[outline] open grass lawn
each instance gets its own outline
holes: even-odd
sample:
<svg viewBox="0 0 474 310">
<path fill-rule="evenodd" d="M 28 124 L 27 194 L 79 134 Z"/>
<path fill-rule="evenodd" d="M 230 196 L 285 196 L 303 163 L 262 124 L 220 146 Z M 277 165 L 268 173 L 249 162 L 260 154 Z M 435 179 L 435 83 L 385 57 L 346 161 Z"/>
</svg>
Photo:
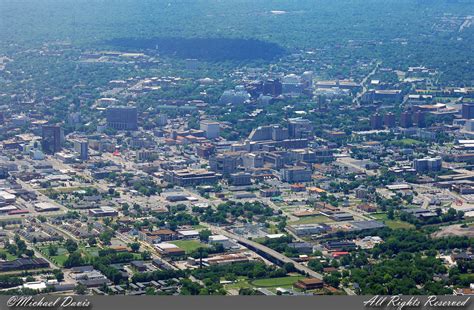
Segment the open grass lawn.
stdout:
<svg viewBox="0 0 474 310">
<path fill-rule="evenodd" d="M 331 222 L 332 220 L 325 216 L 321 215 L 316 215 L 318 216 L 313 216 L 303 217 L 296 221 L 291 222 L 289 223 L 290 225 L 309 224 L 314 224 Z"/>
<path fill-rule="evenodd" d="M 292 213 L 294 212 L 296 207 L 283 207 L 285 208 L 281 208 L 279 209 L 283 211 L 281 212 L 288 213 Z"/>
<path fill-rule="evenodd" d="M 80 247 L 80 248 L 82 255 L 88 259 L 90 259 L 94 257 L 98 257 L 99 247 Z"/>
<path fill-rule="evenodd" d="M 398 220 L 387 220 L 383 222 L 390 228 L 393 229 L 414 229 L 415 227 L 414 225 L 409 223 Z"/>
<path fill-rule="evenodd" d="M 255 237 L 257 238 L 252 238 L 252 241 L 259 243 L 264 243 L 267 239 L 264 237 Z"/>
<path fill-rule="evenodd" d="M 56 245 L 58 246 L 57 255 L 53 256 L 50 256 L 49 253 L 48 246 L 42 246 L 38 248 L 46 257 L 50 258 L 53 262 L 54 263 L 60 266 L 64 266 L 64 262 L 66 261 L 69 256 L 69 252 L 65 248 L 60 245 Z M 91 247 L 87 248 L 80 245 L 79 249 L 83 257 L 87 260 L 89 260 L 93 258 L 98 256 L 99 247 Z"/>
<path fill-rule="evenodd" d="M 14 260 L 18 258 L 17 256 L 11 254 L 11 253 L 4 249 L 0 249 L 0 253 L 5 253 L 6 257 L 6 260 L 9 261 Z"/>
<path fill-rule="evenodd" d="M 57 254 L 53 256 L 50 256 L 49 253 L 48 246 L 43 246 L 38 248 L 40 251 L 54 263 L 57 265 L 62 266 L 69 256 L 68 252 L 64 247 L 58 246 Z"/>
<path fill-rule="evenodd" d="M 143 257 L 141 253 L 132 253 L 134 257 L 134 260 L 142 260 L 142 256 Z"/>
<path fill-rule="evenodd" d="M 303 276 L 285 276 L 287 277 L 271 278 L 266 278 L 254 280 L 250 280 L 245 277 L 241 277 L 235 282 L 230 284 L 226 284 L 225 287 L 227 289 L 231 289 L 238 290 L 242 288 L 266 288 L 272 291 L 279 287 L 286 288 L 292 288 L 294 283 L 303 278 L 306 278 Z"/>
<path fill-rule="evenodd" d="M 197 249 L 201 247 L 207 247 L 207 245 L 200 242 L 201 241 L 195 240 L 177 240 L 179 241 L 175 241 L 169 242 L 173 244 L 186 251 L 185 252 L 188 254 Z"/>
<path fill-rule="evenodd" d="M 374 213 L 376 214 L 371 214 L 372 217 L 376 219 L 384 222 L 389 228 L 394 229 L 412 229 L 416 227 L 412 224 L 399 220 L 388 220 L 388 217 L 386 213 Z"/>
<path fill-rule="evenodd" d="M 413 146 L 419 144 L 421 144 L 421 142 L 417 140 L 408 138 L 404 138 L 406 139 L 397 140 L 393 141 L 393 144 L 398 145 L 409 146 Z"/>
<path fill-rule="evenodd" d="M 460 274 L 459 276 L 462 281 L 464 281 L 472 283 L 474 282 L 474 274 Z"/>
<path fill-rule="evenodd" d="M 386 213 L 372 213 L 374 214 L 369 214 L 376 219 L 381 220 L 387 220 L 388 218 Z"/>
<path fill-rule="evenodd" d="M 65 248 L 59 248 L 58 251 L 58 255 L 52 257 L 59 265 L 63 266 L 65 261 L 66 261 L 69 256 L 69 254 Z"/>
<path fill-rule="evenodd" d="M 245 277 L 239 277 L 237 281 L 233 283 L 225 285 L 225 288 L 230 290 L 234 289 L 235 290 L 239 290 L 242 288 L 252 288 L 253 286 L 249 283 L 247 278 Z"/>
<path fill-rule="evenodd" d="M 434 100 L 438 102 L 438 101 L 443 102 L 456 100 L 456 98 L 452 97 L 444 97 L 440 96 L 438 97 L 434 97 Z M 465 98 L 468 100 L 465 100 L 469 102 L 469 98 Z"/>
<path fill-rule="evenodd" d="M 285 288 L 292 287 L 294 283 L 301 279 L 306 278 L 303 276 L 286 276 L 288 277 L 272 278 L 258 279 L 250 282 L 253 286 L 258 287 L 272 288 L 281 287 Z"/>
<path fill-rule="evenodd" d="M 273 234 L 278 233 L 278 229 L 276 225 L 272 223 L 271 223 L 268 228 L 268 233 Z"/>
</svg>

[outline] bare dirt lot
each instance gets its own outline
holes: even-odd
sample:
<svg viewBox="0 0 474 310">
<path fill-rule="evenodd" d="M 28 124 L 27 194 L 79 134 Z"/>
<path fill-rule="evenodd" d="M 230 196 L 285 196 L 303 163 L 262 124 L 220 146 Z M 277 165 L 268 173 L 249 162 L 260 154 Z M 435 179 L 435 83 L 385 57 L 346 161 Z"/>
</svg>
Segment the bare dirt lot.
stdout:
<svg viewBox="0 0 474 310">
<path fill-rule="evenodd" d="M 464 228 L 460 226 L 460 224 L 447 226 L 442 228 L 438 231 L 432 234 L 432 237 L 436 238 L 440 238 L 450 236 L 461 236 L 474 237 L 474 226 L 471 222 L 468 227 Z"/>
</svg>

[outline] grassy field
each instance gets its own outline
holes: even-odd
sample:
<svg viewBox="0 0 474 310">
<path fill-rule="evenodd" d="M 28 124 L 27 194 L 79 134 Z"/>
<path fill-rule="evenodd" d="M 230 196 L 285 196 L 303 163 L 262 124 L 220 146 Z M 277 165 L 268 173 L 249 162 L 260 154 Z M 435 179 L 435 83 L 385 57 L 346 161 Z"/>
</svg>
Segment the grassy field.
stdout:
<svg viewBox="0 0 474 310">
<path fill-rule="evenodd" d="M 414 229 L 415 227 L 414 225 L 409 223 L 398 220 L 387 220 L 383 222 L 390 228 L 393 229 Z"/>
<path fill-rule="evenodd" d="M 201 241 L 195 240 L 177 240 L 179 241 L 175 241 L 169 242 L 173 244 L 186 251 L 185 252 L 188 254 L 197 249 L 201 247 L 207 247 L 207 245 L 200 242 Z"/>
<path fill-rule="evenodd" d="M 291 225 L 308 224 L 314 224 L 331 222 L 331 219 L 330 219 L 325 216 L 321 215 L 316 215 L 318 216 L 311 216 L 300 218 L 299 220 L 288 223 Z"/>
<path fill-rule="evenodd" d="M 249 283 L 247 278 L 245 277 L 239 277 L 237 281 L 233 283 L 225 285 L 225 288 L 230 290 L 234 289 L 235 290 L 239 290 L 242 288 L 253 288 L 253 286 Z"/>
<path fill-rule="evenodd" d="M 14 255 L 13 255 L 6 250 L 4 249 L 0 249 L 0 253 L 5 253 L 6 257 L 7 262 L 8 261 L 14 260 L 18 257 Z"/>
<path fill-rule="evenodd" d="M 279 287 L 286 288 L 292 288 L 294 283 L 301 279 L 306 278 L 303 276 L 285 276 L 287 277 L 272 278 L 268 278 L 253 280 L 251 281 L 244 277 L 239 278 L 235 283 L 225 285 L 226 289 L 233 289 L 238 290 L 242 288 L 266 288 L 272 291 Z"/>
<path fill-rule="evenodd" d="M 408 138 L 404 138 L 406 139 L 396 140 L 392 142 L 392 143 L 396 145 L 407 146 L 414 146 L 420 144 L 421 144 L 421 142 L 417 140 Z"/>
<path fill-rule="evenodd" d="M 64 247 L 58 246 L 57 253 L 57 255 L 51 256 L 49 255 L 48 246 L 44 246 L 37 248 L 54 263 L 57 265 L 62 266 L 69 256 L 68 252 Z"/>
<path fill-rule="evenodd" d="M 462 281 L 464 281 L 472 283 L 474 282 L 474 274 L 460 274 L 459 276 Z"/>
<path fill-rule="evenodd" d="M 268 288 L 275 287 L 281 287 L 285 288 L 292 287 L 294 283 L 301 279 L 306 278 L 303 276 L 286 276 L 288 277 L 273 278 L 259 279 L 252 281 L 251 282 L 252 285 L 256 287 L 263 287 Z"/>
<path fill-rule="evenodd" d="M 254 237 L 256 238 L 252 238 L 252 241 L 263 244 L 267 239 L 266 237 Z"/>
<path fill-rule="evenodd" d="M 88 259 L 99 256 L 98 255 L 99 247 L 80 247 L 81 252 L 85 258 L 86 257 Z"/>
<path fill-rule="evenodd" d="M 376 219 L 384 222 L 389 228 L 394 229 L 412 229 L 416 227 L 414 225 L 397 219 L 393 220 L 388 220 L 388 217 L 386 213 L 374 213 L 376 214 L 371 214 L 372 217 Z"/>
<path fill-rule="evenodd" d="M 381 220 L 387 220 L 388 218 L 386 213 L 374 213 L 370 215 L 376 219 Z"/>
<path fill-rule="evenodd" d="M 42 246 L 37 248 L 47 257 L 50 258 L 53 262 L 54 263 L 60 266 L 64 266 L 64 262 L 66 261 L 69 256 L 69 254 L 67 250 L 63 247 L 61 245 L 57 245 L 58 249 L 57 251 L 57 255 L 51 256 L 49 254 L 48 246 Z M 87 260 L 89 260 L 93 258 L 98 256 L 99 247 L 91 247 L 87 248 L 83 246 L 80 246 L 79 249 L 83 257 Z"/>
</svg>

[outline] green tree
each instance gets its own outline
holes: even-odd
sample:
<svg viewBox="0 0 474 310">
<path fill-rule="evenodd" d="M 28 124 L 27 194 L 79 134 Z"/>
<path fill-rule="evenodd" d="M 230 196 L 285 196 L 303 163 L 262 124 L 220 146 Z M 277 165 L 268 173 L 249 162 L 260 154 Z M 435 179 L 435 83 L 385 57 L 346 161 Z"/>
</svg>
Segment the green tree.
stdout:
<svg viewBox="0 0 474 310">
<path fill-rule="evenodd" d="M 395 216 L 394 215 L 394 209 L 391 207 L 390 207 L 387 213 L 387 218 L 390 220 L 394 220 Z"/>
<path fill-rule="evenodd" d="M 58 252 L 58 248 L 57 246 L 53 244 L 49 244 L 48 248 L 48 252 L 49 256 L 56 256 Z"/>
<path fill-rule="evenodd" d="M 323 264 L 318 260 L 314 259 L 316 260 L 310 260 L 308 263 L 308 267 L 313 270 L 317 272 L 322 272 L 324 268 Z"/>
<path fill-rule="evenodd" d="M 54 272 L 53 273 L 58 282 L 60 282 L 64 280 L 64 274 L 61 270 L 57 269 L 56 269 L 52 271 Z"/>
<path fill-rule="evenodd" d="M 145 294 L 148 295 L 156 295 L 156 292 L 154 288 L 150 287 L 148 287 L 147 289 L 146 287 Z"/>
<path fill-rule="evenodd" d="M 150 260 L 152 257 L 150 252 L 148 251 L 144 251 L 141 253 L 142 259 L 143 260 Z"/>
<path fill-rule="evenodd" d="M 68 252 L 71 253 L 75 252 L 78 248 L 78 246 L 76 242 L 70 239 L 68 239 L 65 243 L 65 247 Z"/>
<path fill-rule="evenodd" d="M 129 246 L 134 253 L 138 252 L 140 248 L 140 244 L 137 242 L 132 242 L 134 243 L 130 243 Z"/>
<path fill-rule="evenodd" d="M 81 295 L 85 295 L 87 291 L 87 287 L 83 284 L 80 284 L 76 285 L 76 286 L 74 290 L 76 294 Z"/>
<path fill-rule="evenodd" d="M 91 246 L 95 246 L 97 243 L 97 241 L 95 237 L 89 237 L 88 241 L 87 241 L 90 247 Z"/>
<path fill-rule="evenodd" d="M 324 282 L 328 284 L 333 287 L 338 288 L 340 283 L 340 279 L 336 276 L 332 274 L 330 275 L 328 275 L 324 276 Z"/>
<path fill-rule="evenodd" d="M 213 234 L 212 233 L 209 229 L 204 229 L 199 232 L 199 237 L 202 242 L 207 242 L 209 241 L 209 237 Z"/>
<path fill-rule="evenodd" d="M 64 267 L 68 268 L 77 266 L 81 266 L 84 262 L 79 252 L 72 252 L 65 261 L 64 263 Z"/>
</svg>

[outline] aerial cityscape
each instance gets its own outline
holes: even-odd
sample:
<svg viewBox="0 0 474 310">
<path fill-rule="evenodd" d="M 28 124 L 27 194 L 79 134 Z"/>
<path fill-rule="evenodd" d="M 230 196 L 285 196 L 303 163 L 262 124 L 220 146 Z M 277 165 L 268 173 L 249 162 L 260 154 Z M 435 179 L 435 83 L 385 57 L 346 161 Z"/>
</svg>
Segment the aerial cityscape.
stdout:
<svg viewBox="0 0 474 310">
<path fill-rule="evenodd" d="M 474 295 L 474 2 L 470 0 L 202 0 L 190 1 L 116 0 L 0 0 L 0 294 L 150 295 Z"/>
</svg>

